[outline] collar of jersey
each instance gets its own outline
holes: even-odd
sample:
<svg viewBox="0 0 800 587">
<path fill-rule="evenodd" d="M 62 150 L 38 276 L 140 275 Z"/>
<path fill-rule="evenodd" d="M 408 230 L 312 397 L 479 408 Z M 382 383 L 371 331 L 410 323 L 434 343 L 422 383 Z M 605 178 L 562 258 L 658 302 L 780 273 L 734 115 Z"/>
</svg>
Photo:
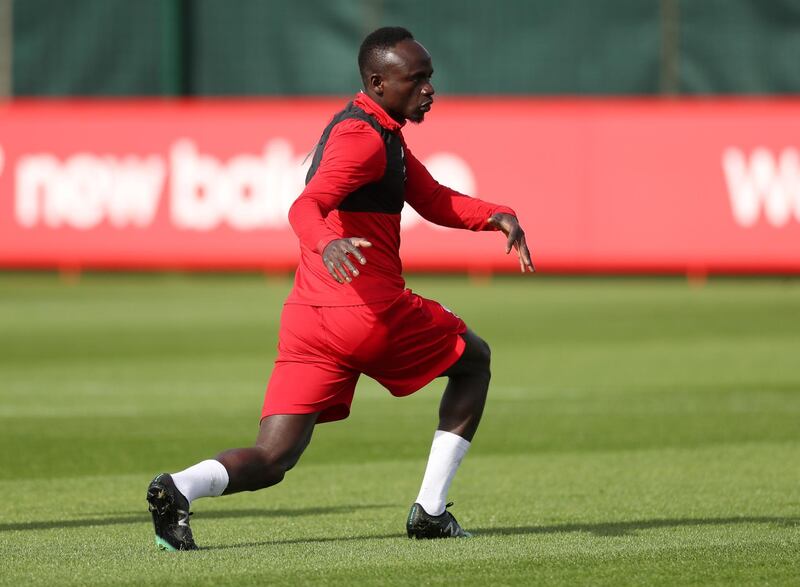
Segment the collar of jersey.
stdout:
<svg viewBox="0 0 800 587">
<path fill-rule="evenodd" d="M 376 118 L 380 125 L 392 132 L 397 132 L 403 127 L 405 123 L 399 123 L 394 119 L 373 100 L 366 94 L 362 91 L 357 94 L 353 101 L 354 104 L 363 110 L 368 114 Z"/>
</svg>

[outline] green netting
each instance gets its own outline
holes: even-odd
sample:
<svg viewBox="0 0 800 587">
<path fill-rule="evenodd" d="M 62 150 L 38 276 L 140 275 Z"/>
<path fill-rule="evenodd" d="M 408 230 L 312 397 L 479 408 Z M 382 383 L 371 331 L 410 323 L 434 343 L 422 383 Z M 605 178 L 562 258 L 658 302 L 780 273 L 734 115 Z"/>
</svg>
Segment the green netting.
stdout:
<svg viewBox="0 0 800 587">
<path fill-rule="evenodd" d="M 438 84 L 447 92 L 470 94 L 502 93 L 569 94 L 640 94 L 658 91 L 659 18 L 658 3 L 653 1 L 623 0 L 588 2 L 584 0 L 469 1 L 428 2 L 424 0 L 387 2 L 381 24 L 397 22 L 407 25 L 433 54 Z"/>
<path fill-rule="evenodd" d="M 799 0 L 417 0 L 16 0 L 14 7 L 14 93 L 18 95 L 246 95 L 349 94 L 360 86 L 355 62 L 358 45 L 365 34 L 380 25 L 406 25 L 433 54 L 437 90 L 453 94 L 520 94 L 657 95 L 666 63 L 677 72 L 676 83 L 682 93 L 783 93 L 800 91 L 800 4 Z M 662 45 L 663 18 L 675 18 L 678 33 L 673 42 Z"/>
<path fill-rule="evenodd" d="M 192 90 L 199 95 L 324 94 L 350 93 L 360 86 L 356 64 L 356 52 L 364 30 L 360 21 L 364 2 L 360 0 L 341 0 L 334 2 L 321 0 L 300 2 L 244 0 L 197 0 L 194 4 L 192 18 L 193 44 L 191 70 Z"/>
<path fill-rule="evenodd" d="M 28 0 L 18 0 L 14 3 L 13 87 L 15 95 L 150 95 L 163 93 L 162 13 L 161 0 Z"/>
<path fill-rule="evenodd" d="M 681 91 L 685 93 L 743 93 L 748 94 L 800 92 L 800 2 L 796 0 L 681 0 L 680 67 Z"/>
<path fill-rule="evenodd" d="M 195 88 L 199 94 L 336 94 L 353 92 L 359 83 L 354 61 L 357 48 L 365 33 L 381 25 L 407 26 L 433 54 L 437 82 L 446 92 L 471 94 L 500 93 L 649 93 L 657 91 L 659 38 L 658 3 L 638 0 L 616 0 L 612 3 L 588 3 L 583 0 L 493 1 L 437 0 L 306 2 L 302 3 L 236 2 L 221 0 L 201 0 L 196 8 Z"/>
</svg>

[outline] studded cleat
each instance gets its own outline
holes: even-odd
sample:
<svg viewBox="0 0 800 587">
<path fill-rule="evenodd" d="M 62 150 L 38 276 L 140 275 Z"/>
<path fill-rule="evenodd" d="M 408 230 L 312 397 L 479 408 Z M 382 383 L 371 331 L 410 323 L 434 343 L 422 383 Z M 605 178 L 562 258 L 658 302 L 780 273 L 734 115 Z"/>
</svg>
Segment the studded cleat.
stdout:
<svg viewBox="0 0 800 587">
<path fill-rule="evenodd" d="M 407 522 L 407 530 L 409 538 L 425 539 L 442 538 L 471 537 L 471 534 L 463 530 L 453 515 L 446 510 L 441 514 L 437 516 L 433 516 L 428 514 L 419 503 L 414 503 L 411 508 Z M 452 503 L 448 503 L 446 507 L 452 506 Z"/>
<path fill-rule="evenodd" d="M 146 497 L 153 520 L 156 544 L 161 550 L 174 551 L 197 550 L 189 523 L 189 502 L 177 489 L 170 475 L 165 473 L 155 477 L 148 487 Z"/>
</svg>

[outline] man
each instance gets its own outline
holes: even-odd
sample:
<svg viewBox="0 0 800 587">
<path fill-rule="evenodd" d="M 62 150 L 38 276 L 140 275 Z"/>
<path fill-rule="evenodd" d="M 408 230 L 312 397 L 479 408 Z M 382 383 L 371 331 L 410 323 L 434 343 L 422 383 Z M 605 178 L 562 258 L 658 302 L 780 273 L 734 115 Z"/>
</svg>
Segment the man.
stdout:
<svg viewBox="0 0 800 587">
<path fill-rule="evenodd" d="M 157 475 L 148 488 L 147 498 L 154 522 L 157 545 L 166 550 L 196 550 L 188 521 L 190 504 L 195 498 L 257 490 L 279 483 L 308 446 L 315 424 L 347 418 L 358 376 L 363 373 L 382 383 L 395 397 L 411 394 L 441 375 L 449 378 L 440 406 L 440 419 L 419 494 L 406 520 L 409 538 L 469 537 L 446 509 L 447 491 L 481 419 L 490 377 L 490 347 L 450 311 L 405 289 L 399 255 L 400 211 L 406 201 L 429 221 L 445 226 L 475 230 L 501 230 L 507 235 L 506 252 L 517 249 L 521 271 L 534 270 L 524 235 L 513 210 L 459 194 L 437 183 L 407 148 L 400 130 L 407 120 L 420 124 L 433 104 L 432 67 L 430 55 L 405 28 L 386 27 L 369 34 L 361 45 L 358 59 L 364 90 L 325 128 L 308 173 L 306 188 L 290 209 L 289 220 L 300 241 L 301 257 L 293 288 L 282 311 L 278 356 L 266 393 L 259 433 L 254 447 L 229 450 L 178 473 Z"/>
</svg>

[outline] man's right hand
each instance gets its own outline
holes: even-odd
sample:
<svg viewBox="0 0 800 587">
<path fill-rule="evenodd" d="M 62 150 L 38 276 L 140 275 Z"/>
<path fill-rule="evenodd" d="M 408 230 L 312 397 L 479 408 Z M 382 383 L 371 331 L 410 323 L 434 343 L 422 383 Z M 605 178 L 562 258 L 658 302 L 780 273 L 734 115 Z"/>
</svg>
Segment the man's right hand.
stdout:
<svg viewBox="0 0 800 587">
<path fill-rule="evenodd" d="M 359 272 L 352 262 L 348 255 L 352 256 L 356 260 L 362 265 L 366 264 L 366 259 L 359 249 L 371 247 L 371 243 L 362 237 L 351 237 L 334 240 L 327 244 L 324 249 L 322 255 L 322 259 L 325 266 L 332 277 L 339 283 L 351 282 L 353 277 L 359 276 Z"/>
</svg>

